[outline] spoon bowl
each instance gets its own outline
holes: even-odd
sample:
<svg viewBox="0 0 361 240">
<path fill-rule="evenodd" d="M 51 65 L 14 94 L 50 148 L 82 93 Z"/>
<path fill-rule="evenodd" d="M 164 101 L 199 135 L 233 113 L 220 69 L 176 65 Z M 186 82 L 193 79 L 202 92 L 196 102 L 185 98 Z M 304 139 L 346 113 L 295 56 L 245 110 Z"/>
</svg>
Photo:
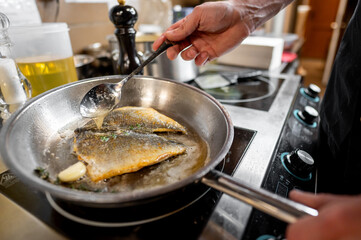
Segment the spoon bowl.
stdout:
<svg viewBox="0 0 361 240">
<path fill-rule="evenodd" d="M 80 105 L 80 112 L 83 117 L 89 117 L 93 118 L 99 116 L 104 115 L 111 111 L 120 101 L 121 95 L 121 91 L 117 91 L 116 88 L 119 84 L 112 84 L 109 83 L 105 84 L 101 84 L 94 87 L 86 94 L 82 101 Z"/>
<path fill-rule="evenodd" d="M 126 77 L 117 83 L 107 83 L 98 85 L 94 87 L 88 92 L 84 96 L 80 104 L 80 112 L 83 117 L 93 118 L 100 117 L 105 115 L 111 111 L 117 106 L 121 99 L 121 91 L 124 84 L 135 75 L 139 73 L 144 67 L 154 59 L 161 54 L 167 49 L 174 45 L 170 42 L 166 41 L 151 55 L 138 67 L 131 73 Z"/>
</svg>

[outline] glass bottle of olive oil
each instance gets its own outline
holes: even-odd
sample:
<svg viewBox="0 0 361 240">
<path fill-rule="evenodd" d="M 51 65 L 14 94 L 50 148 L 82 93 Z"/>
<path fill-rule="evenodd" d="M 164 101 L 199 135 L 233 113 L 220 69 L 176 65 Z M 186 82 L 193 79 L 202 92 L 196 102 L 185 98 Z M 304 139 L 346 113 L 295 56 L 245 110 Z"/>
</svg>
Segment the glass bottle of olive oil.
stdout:
<svg viewBox="0 0 361 240">
<path fill-rule="evenodd" d="M 8 34 L 8 30 L 10 26 L 10 22 L 7 16 L 0 12 L 0 130 L 2 126 L 2 123 L 8 119 L 10 115 L 23 105 L 31 95 L 31 87 L 29 83 L 25 77 L 21 74 L 15 61 L 12 54 L 12 46 L 10 38 Z"/>
</svg>

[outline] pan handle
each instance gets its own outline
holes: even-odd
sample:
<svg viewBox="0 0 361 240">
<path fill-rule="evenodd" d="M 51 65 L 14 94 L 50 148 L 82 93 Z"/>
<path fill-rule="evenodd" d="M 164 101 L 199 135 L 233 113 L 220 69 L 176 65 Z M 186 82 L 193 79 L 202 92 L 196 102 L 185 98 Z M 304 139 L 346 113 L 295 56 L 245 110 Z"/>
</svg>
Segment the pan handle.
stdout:
<svg viewBox="0 0 361 240">
<path fill-rule="evenodd" d="M 303 216 L 317 216 L 319 211 L 304 205 L 282 197 L 260 188 L 256 188 L 242 182 L 238 179 L 233 178 L 216 170 L 212 170 L 201 179 L 202 183 L 227 194 L 252 206 L 259 210 L 288 223 L 293 223 Z"/>
</svg>

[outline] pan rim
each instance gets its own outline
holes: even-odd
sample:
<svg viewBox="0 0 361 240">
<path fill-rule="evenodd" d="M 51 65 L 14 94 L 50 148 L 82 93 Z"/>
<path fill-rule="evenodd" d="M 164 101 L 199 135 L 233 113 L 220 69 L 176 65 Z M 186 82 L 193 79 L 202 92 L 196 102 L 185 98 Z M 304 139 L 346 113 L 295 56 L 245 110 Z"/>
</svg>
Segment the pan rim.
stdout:
<svg viewBox="0 0 361 240">
<path fill-rule="evenodd" d="M 5 164 L 17 177 L 27 184 L 35 187 L 43 192 L 48 192 L 53 195 L 69 201 L 96 204 L 112 203 L 117 204 L 128 203 L 128 202 L 154 198 L 182 188 L 193 183 L 197 183 L 204 176 L 218 165 L 226 155 L 230 148 L 233 140 L 234 131 L 232 122 L 229 114 L 221 103 L 212 96 L 205 92 L 195 87 L 188 84 L 169 79 L 146 76 L 134 76 L 134 78 L 138 78 L 151 80 L 155 79 L 188 88 L 198 93 L 203 95 L 212 101 L 222 113 L 226 122 L 227 131 L 226 140 L 217 155 L 212 159 L 203 167 L 193 174 L 177 182 L 154 188 L 144 191 L 137 191 L 126 193 L 98 193 L 75 190 L 52 184 L 37 177 L 30 171 L 26 171 L 17 167 L 16 163 L 12 161 L 14 158 L 7 150 L 9 141 L 7 140 L 18 119 L 33 105 L 42 99 L 54 93 L 63 89 L 78 85 L 87 84 L 92 82 L 116 80 L 122 77 L 121 75 L 110 75 L 112 76 L 98 77 L 85 79 L 75 82 L 66 84 L 41 94 L 30 100 L 20 109 L 11 115 L 2 128 L 0 134 L 0 139 L 4 139 L 4 144 L 0 144 L 0 153 Z"/>
</svg>

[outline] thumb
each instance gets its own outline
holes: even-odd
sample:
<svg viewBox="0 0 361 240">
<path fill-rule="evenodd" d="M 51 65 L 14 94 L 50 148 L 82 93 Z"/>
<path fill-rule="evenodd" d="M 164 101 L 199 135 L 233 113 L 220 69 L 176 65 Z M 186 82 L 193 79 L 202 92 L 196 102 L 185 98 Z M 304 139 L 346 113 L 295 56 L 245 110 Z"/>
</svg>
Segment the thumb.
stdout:
<svg viewBox="0 0 361 240">
<path fill-rule="evenodd" d="M 292 190 L 289 195 L 290 199 L 299 202 L 308 206 L 314 208 L 318 209 L 327 203 L 338 197 L 328 194 L 317 194 L 317 195 L 313 193 L 303 192 L 299 190 Z"/>
</svg>

